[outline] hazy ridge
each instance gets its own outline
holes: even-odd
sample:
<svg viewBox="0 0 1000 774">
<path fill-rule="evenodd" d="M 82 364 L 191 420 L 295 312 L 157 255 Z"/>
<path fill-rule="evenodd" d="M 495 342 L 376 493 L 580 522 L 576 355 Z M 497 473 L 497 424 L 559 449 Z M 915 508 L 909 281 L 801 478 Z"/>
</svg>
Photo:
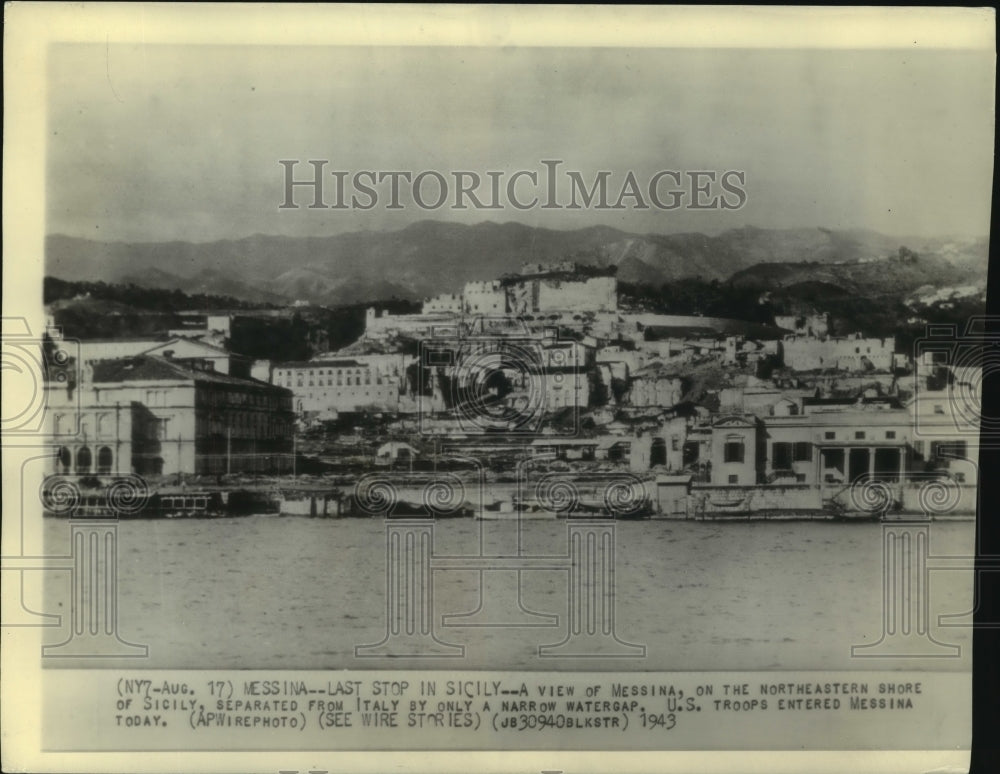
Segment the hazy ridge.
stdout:
<svg viewBox="0 0 1000 774">
<path fill-rule="evenodd" d="M 783 285 L 807 282 L 825 282 L 852 292 L 906 292 L 922 285 L 984 280 L 989 256 L 987 238 L 899 238 L 863 230 L 738 228 L 712 236 L 699 233 L 667 234 L 632 234 L 602 225 L 563 232 L 518 224 L 486 222 L 472 226 L 423 220 L 397 231 L 364 231 L 324 237 L 251 236 L 243 239 L 198 243 L 181 241 L 150 243 L 103 242 L 53 234 L 46 239 L 46 274 L 66 280 L 123 283 L 277 303 L 304 300 L 319 304 L 336 305 L 395 297 L 417 299 L 458 289 L 468 280 L 487 279 L 518 270 L 523 263 L 574 260 L 585 264 L 617 266 L 621 281 L 657 285 L 683 278 Z M 903 246 L 919 255 L 917 262 L 887 261 Z"/>
</svg>

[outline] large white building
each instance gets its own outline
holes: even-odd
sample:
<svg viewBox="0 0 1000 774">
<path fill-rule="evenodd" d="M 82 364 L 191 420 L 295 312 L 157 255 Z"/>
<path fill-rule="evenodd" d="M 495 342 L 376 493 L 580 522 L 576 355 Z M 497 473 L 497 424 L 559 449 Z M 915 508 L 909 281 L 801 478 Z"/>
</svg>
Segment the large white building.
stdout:
<svg viewBox="0 0 1000 774">
<path fill-rule="evenodd" d="M 272 383 L 293 391 L 295 411 L 301 415 L 311 413 L 321 418 L 325 417 L 334 418 L 339 412 L 354 412 L 363 410 L 407 413 L 415 410 L 414 401 L 407 399 L 407 368 L 416 362 L 414 357 L 397 354 L 379 354 L 278 363 L 272 366 Z"/>
<path fill-rule="evenodd" d="M 859 334 L 850 337 L 819 339 L 800 337 L 788 337 L 782 343 L 784 363 L 787 368 L 798 371 L 835 370 L 863 372 L 864 371 L 892 371 L 895 346 L 895 338 L 864 338 Z"/>
<path fill-rule="evenodd" d="M 142 475 L 238 473 L 246 471 L 283 472 L 291 469 L 293 418 L 290 392 L 260 381 L 223 374 L 205 365 L 156 356 L 143 355 L 120 359 L 106 359 L 83 366 L 80 382 L 46 382 L 46 415 L 49 436 L 57 451 L 52 472 L 73 475 L 116 475 L 134 473 Z"/>
<path fill-rule="evenodd" d="M 529 315 L 562 312 L 593 313 L 617 311 L 617 282 L 614 276 L 597 276 L 587 277 L 561 273 L 523 276 L 509 281 L 507 288 L 507 306 L 512 314 Z"/>
<path fill-rule="evenodd" d="M 500 279 L 499 280 L 475 281 L 466 283 L 463 291 L 464 313 L 475 314 L 491 316 L 502 316 L 508 312 L 507 293 Z"/>
</svg>

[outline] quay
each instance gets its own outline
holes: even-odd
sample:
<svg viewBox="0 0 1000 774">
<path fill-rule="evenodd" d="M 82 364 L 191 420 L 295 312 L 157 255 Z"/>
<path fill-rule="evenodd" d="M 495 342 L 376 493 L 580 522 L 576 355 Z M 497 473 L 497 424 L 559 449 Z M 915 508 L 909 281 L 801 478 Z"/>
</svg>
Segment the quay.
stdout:
<svg viewBox="0 0 1000 774">
<path fill-rule="evenodd" d="M 585 482 L 562 499 L 510 483 L 449 482 L 452 488 L 433 489 L 443 483 L 432 478 L 421 486 L 412 481 L 400 481 L 398 488 L 384 478 L 374 483 L 384 489 L 365 489 L 363 481 L 303 481 L 272 479 L 263 482 L 166 484 L 139 491 L 139 485 L 122 488 L 122 480 L 111 480 L 106 488 L 85 486 L 63 477 L 53 477 L 43 487 L 44 514 L 56 517 L 144 519 L 171 518 L 214 518 L 268 514 L 278 516 L 339 519 L 344 518 L 429 519 L 468 518 L 485 521 L 588 519 L 746 522 L 751 521 L 830 521 L 844 524 L 929 519 L 961 520 L 974 518 L 976 512 L 958 491 L 954 507 L 942 512 L 927 512 L 917 494 L 902 488 L 883 500 L 867 502 L 823 501 L 817 496 L 781 508 L 781 500 L 790 500 L 786 491 L 779 500 L 754 491 L 750 496 L 719 500 L 715 488 L 692 486 L 676 487 L 674 478 L 643 483 L 652 493 L 618 505 Z"/>
</svg>

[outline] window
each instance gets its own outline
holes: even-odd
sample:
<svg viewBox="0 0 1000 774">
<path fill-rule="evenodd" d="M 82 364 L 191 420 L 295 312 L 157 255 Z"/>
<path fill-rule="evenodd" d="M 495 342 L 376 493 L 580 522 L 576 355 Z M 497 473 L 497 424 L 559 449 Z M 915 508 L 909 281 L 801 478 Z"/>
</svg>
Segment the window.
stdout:
<svg viewBox="0 0 1000 774">
<path fill-rule="evenodd" d="M 88 447 L 84 446 L 78 450 L 76 458 L 76 470 L 77 474 L 89 474 L 92 461 L 92 456 Z"/>
<path fill-rule="evenodd" d="M 834 440 L 836 437 L 836 433 L 833 431 L 826 431 L 824 434 L 824 438 L 827 440 Z"/>
<path fill-rule="evenodd" d="M 744 462 L 744 445 L 742 440 L 734 440 L 725 442 L 724 449 L 724 462 L 729 463 L 740 463 Z"/>
<path fill-rule="evenodd" d="M 71 451 L 66 447 L 61 447 L 58 454 L 58 460 L 60 471 L 65 474 L 68 474 L 70 470 L 72 459 Z"/>
<path fill-rule="evenodd" d="M 728 478 L 728 483 L 731 484 L 738 484 L 738 475 L 729 475 Z"/>
<path fill-rule="evenodd" d="M 935 414 L 939 414 L 943 415 L 945 412 L 942 404 L 935 404 L 933 408 L 933 411 Z"/>
<path fill-rule="evenodd" d="M 865 431 L 856 431 L 854 434 L 854 438 L 857 440 L 864 440 L 866 436 Z"/>
<path fill-rule="evenodd" d="M 944 457 L 955 458 L 964 458 L 967 454 L 967 444 L 963 439 L 956 441 L 939 441 L 931 442 L 931 454 L 932 458 L 939 458 Z"/>
<path fill-rule="evenodd" d="M 113 461 L 113 454 L 110 448 L 106 446 L 99 448 L 97 460 L 97 470 L 98 474 L 108 474 L 111 472 Z"/>
<path fill-rule="evenodd" d="M 895 439 L 896 437 L 896 432 L 894 431 L 886 431 L 886 439 Z"/>
<path fill-rule="evenodd" d="M 812 457 L 812 447 L 810 443 L 806 442 L 796 442 L 794 445 L 794 453 L 793 458 L 795 462 L 811 461 Z"/>
<path fill-rule="evenodd" d="M 787 469 L 791 467 L 792 457 L 792 444 L 787 442 L 778 442 L 773 444 L 772 451 L 772 468 L 778 470 Z"/>
</svg>

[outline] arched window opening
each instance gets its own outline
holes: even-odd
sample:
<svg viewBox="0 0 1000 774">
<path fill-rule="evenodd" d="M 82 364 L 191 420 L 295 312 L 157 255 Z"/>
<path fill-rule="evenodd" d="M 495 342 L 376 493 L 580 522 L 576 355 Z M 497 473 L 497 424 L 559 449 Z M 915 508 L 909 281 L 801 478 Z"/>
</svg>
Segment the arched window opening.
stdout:
<svg viewBox="0 0 1000 774">
<path fill-rule="evenodd" d="M 113 455 L 112 450 L 108 447 L 103 445 L 98 452 L 97 463 L 97 474 L 110 474 L 112 470 L 113 460 Z"/>
<path fill-rule="evenodd" d="M 90 450 L 88 447 L 84 446 L 77 451 L 76 460 L 76 470 L 77 474 L 85 475 L 89 473 L 92 465 L 92 455 Z"/>
</svg>

